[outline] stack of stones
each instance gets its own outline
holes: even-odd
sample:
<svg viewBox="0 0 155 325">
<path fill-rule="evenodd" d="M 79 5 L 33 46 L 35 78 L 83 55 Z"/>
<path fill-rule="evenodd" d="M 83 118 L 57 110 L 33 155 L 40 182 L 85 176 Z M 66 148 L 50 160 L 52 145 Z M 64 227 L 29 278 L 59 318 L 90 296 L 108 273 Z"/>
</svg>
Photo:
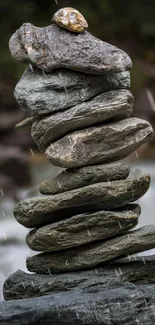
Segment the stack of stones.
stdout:
<svg viewBox="0 0 155 325">
<path fill-rule="evenodd" d="M 66 8 L 58 11 L 54 16 L 52 25 L 44 28 L 38 28 L 29 23 L 24 24 L 15 32 L 10 41 L 10 49 L 13 57 L 21 61 L 29 62 L 29 65 L 15 89 L 15 96 L 21 108 L 30 113 L 30 117 L 17 125 L 18 129 L 28 128 L 31 132 L 32 138 L 51 164 L 64 168 L 62 172 L 53 179 L 49 179 L 40 184 L 40 192 L 42 196 L 26 200 L 18 204 L 14 211 L 14 215 L 17 221 L 27 228 L 33 228 L 26 237 L 26 242 L 31 249 L 42 253 L 27 258 L 27 267 L 29 271 L 44 274 L 50 274 L 51 278 L 55 279 L 54 273 L 62 273 L 57 276 L 66 282 L 67 271 L 76 271 L 72 277 L 77 280 L 78 270 L 93 269 L 97 271 L 98 266 L 122 257 L 150 249 L 155 248 L 155 226 L 146 226 L 136 230 L 130 230 L 137 225 L 141 209 L 138 204 L 133 203 L 145 194 L 150 184 L 150 175 L 143 175 L 129 176 L 130 167 L 120 160 L 127 157 L 139 147 L 151 139 L 153 132 L 151 125 L 144 120 L 132 116 L 133 104 L 133 97 L 130 91 L 130 75 L 129 70 L 132 64 L 128 55 L 121 50 L 96 38 L 86 31 L 87 24 L 83 16 L 73 8 Z M 19 291 L 13 289 L 16 284 L 13 274 L 6 282 L 4 288 L 5 299 L 28 297 L 36 296 L 37 285 L 34 280 L 30 293 L 21 287 Z M 20 282 L 23 283 L 25 278 L 20 273 Z M 53 288 L 43 293 L 48 295 Z M 44 278 L 44 283 L 50 279 Z M 19 277 L 15 277 L 18 283 Z"/>
</svg>

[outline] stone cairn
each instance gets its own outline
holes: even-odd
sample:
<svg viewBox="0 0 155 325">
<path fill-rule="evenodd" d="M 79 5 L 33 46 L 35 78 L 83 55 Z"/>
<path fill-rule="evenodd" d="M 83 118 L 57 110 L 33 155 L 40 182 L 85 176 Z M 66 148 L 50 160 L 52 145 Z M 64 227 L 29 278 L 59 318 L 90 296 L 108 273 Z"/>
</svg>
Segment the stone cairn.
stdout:
<svg viewBox="0 0 155 325">
<path fill-rule="evenodd" d="M 4 285 L 4 296 L 6 300 L 29 298 L 60 292 L 69 291 L 77 288 L 86 290 L 92 284 L 105 284 L 108 278 L 112 281 L 117 278 L 133 282 L 137 281 L 142 277 L 147 277 L 152 264 L 147 267 L 140 257 L 129 257 L 133 254 L 155 248 L 155 226 L 145 226 L 135 230 L 130 230 L 137 225 L 141 210 L 138 204 L 132 203 L 145 194 L 150 184 L 150 175 L 143 175 L 129 176 L 130 167 L 120 160 L 127 157 L 139 147 L 151 139 L 153 132 L 151 125 L 146 121 L 132 116 L 133 106 L 133 97 L 130 91 L 130 77 L 129 70 L 132 65 L 130 58 L 125 52 L 96 38 L 86 31 L 87 23 L 82 15 L 73 8 L 65 8 L 58 11 L 53 18 L 53 24 L 44 28 L 38 28 L 29 23 L 23 24 L 13 35 L 10 40 L 10 48 L 12 56 L 20 61 L 29 62 L 29 66 L 16 86 L 15 91 L 15 96 L 21 108 L 30 113 L 31 116 L 17 125 L 18 130 L 28 128 L 31 132 L 32 138 L 51 164 L 64 168 L 62 172 L 53 179 L 49 179 L 40 184 L 40 192 L 42 196 L 26 200 L 18 204 L 14 211 L 14 215 L 17 221 L 27 228 L 33 228 L 26 237 L 26 242 L 31 249 L 40 253 L 27 258 L 27 268 L 34 274 L 27 274 L 21 271 L 17 271 L 7 279 Z"/>
</svg>

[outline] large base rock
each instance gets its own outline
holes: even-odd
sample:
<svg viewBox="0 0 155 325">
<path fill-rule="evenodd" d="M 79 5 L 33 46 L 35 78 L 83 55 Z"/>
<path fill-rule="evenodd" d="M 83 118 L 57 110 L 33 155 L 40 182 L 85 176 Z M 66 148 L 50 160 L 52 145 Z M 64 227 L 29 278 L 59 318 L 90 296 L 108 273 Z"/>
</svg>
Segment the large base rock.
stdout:
<svg viewBox="0 0 155 325">
<path fill-rule="evenodd" d="M 0 324 L 5 325 L 34 325 L 38 324 L 43 325 L 74 325 L 105 325 L 109 324 L 122 325 L 128 324 L 129 325 L 155 325 L 155 285 L 136 285 L 125 282 L 119 282 L 104 284 L 95 284 L 91 287 L 86 289 L 72 290 L 74 291 L 60 293 L 42 297 L 10 301 L 8 302 L 1 302 L 0 307 Z"/>
<path fill-rule="evenodd" d="M 58 274 L 28 274 L 20 270 L 17 271 L 8 277 L 4 284 L 3 292 L 5 300 L 20 299 L 36 297 L 74 290 L 76 289 L 85 291 L 90 290 L 93 286 L 98 285 L 109 285 L 119 280 L 124 281 L 128 281 L 133 283 L 144 284 L 155 284 L 155 256 L 139 257 L 135 255 L 134 258 L 129 256 L 129 258 L 116 261 L 110 264 L 103 267 L 98 268 L 84 271 L 70 272 Z"/>
<path fill-rule="evenodd" d="M 20 202 L 14 210 L 14 215 L 18 222 L 26 227 L 30 228 L 37 227 L 48 224 L 61 219 L 79 214 L 79 211 L 84 212 L 90 212 L 95 207 L 92 205 L 97 205 L 97 210 L 112 210 L 126 205 L 131 202 L 135 201 L 145 194 L 149 187 L 150 183 L 150 175 L 144 175 L 138 177 L 132 178 L 128 178 L 124 180 L 114 181 L 110 182 L 102 182 L 87 186 L 67 192 L 55 195 L 51 195 L 44 197 L 38 197 L 30 199 Z"/>
<path fill-rule="evenodd" d="M 127 234 L 114 238 L 105 241 L 101 241 L 73 248 L 68 249 L 63 251 L 50 253 L 44 253 L 40 254 L 27 258 L 27 267 L 29 271 L 34 272 L 41 273 L 58 272 L 62 272 L 79 270 L 93 267 L 100 264 L 117 258 L 123 256 L 127 256 L 128 254 L 132 254 L 155 248 L 155 225 L 151 225 L 149 226 L 145 226 L 136 230 L 131 231 Z"/>
</svg>

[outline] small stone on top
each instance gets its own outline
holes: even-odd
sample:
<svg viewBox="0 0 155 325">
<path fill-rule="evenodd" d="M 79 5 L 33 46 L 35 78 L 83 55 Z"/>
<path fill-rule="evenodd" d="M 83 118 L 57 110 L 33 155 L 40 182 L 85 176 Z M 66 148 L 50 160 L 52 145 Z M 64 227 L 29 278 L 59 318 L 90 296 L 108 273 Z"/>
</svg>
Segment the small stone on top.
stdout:
<svg viewBox="0 0 155 325">
<path fill-rule="evenodd" d="M 84 17 L 83 16 L 79 11 L 75 9 L 70 7 L 66 7 L 59 10 L 55 13 L 51 21 L 62 27 L 72 32 L 80 33 L 84 31 L 85 28 L 88 28 L 88 24 Z"/>
</svg>

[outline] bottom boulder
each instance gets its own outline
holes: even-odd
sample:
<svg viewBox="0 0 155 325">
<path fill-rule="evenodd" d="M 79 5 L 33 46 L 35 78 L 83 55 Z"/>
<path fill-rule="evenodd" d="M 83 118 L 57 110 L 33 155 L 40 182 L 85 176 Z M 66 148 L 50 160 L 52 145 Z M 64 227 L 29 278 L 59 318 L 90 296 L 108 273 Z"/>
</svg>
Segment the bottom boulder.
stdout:
<svg viewBox="0 0 155 325">
<path fill-rule="evenodd" d="M 8 302 L 1 302 L 0 307 L 0 324 L 5 325 L 34 325 L 38 324 L 45 325 L 74 325 L 72 324 L 81 325 L 87 324 L 92 325 L 104 325 L 109 324 L 122 325 L 126 324 L 131 325 L 137 324 L 142 325 L 155 325 L 155 285 L 136 285 L 129 283 L 120 281 L 109 284 L 95 284 L 90 288 L 85 290 L 81 289 L 44 296 L 38 298 L 34 298 L 10 301 Z"/>
<path fill-rule="evenodd" d="M 20 270 L 17 271 L 8 277 L 4 283 L 3 292 L 5 300 L 22 299 L 26 298 L 30 298 L 59 293 L 64 292 L 68 292 L 74 290 L 82 290 L 85 292 L 91 290 L 95 286 L 106 285 L 121 281 L 125 281 L 133 283 L 142 284 L 155 284 L 155 256 L 142 257 L 134 255 L 127 258 L 116 260 L 108 264 L 99 267 L 95 269 L 86 270 L 75 272 L 69 272 L 58 274 L 28 274 Z"/>
</svg>

